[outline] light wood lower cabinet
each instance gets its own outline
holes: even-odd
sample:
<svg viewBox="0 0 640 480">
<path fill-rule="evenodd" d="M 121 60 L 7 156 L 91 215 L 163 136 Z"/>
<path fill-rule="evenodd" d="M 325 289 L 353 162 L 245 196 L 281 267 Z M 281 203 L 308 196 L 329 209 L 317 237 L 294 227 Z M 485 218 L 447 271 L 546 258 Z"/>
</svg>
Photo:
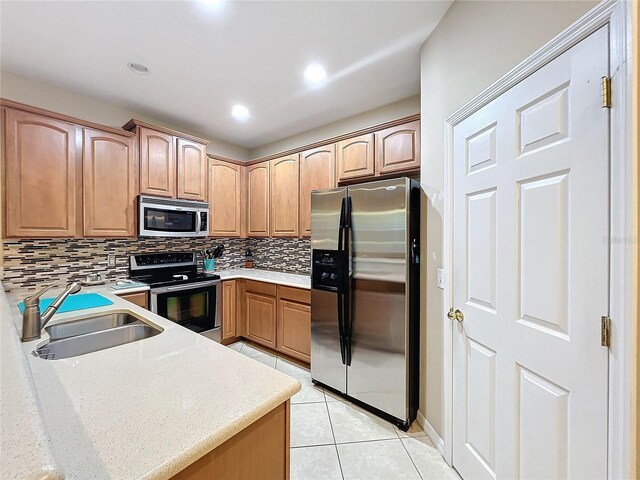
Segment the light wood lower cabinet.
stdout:
<svg viewBox="0 0 640 480">
<path fill-rule="evenodd" d="M 258 479 L 289 480 L 290 430 L 290 401 L 286 401 L 226 441 L 174 476 L 171 480 L 208 480 L 212 479 L 241 480 Z"/>
<path fill-rule="evenodd" d="M 134 208 L 136 195 L 136 182 L 133 138 L 85 128 L 83 140 L 83 213 L 84 237 L 134 237 L 136 233 Z"/>
<path fill-rule="evenodd" d="M 81 130 L 77 126 L 42 115 L 8 108 L 5 111 L 5 134 L 4 138 L 5 162 L 5 174 L 6 236 L 11 237 L 73 237 L 81 234 L 82 169 L 80 152 L 82 147 Z"/>
<path fill-rule="evenodd" d="M 221 339 L 224 340 L 237 336 L 236 320 L 237 316 L 237 306 L 236 302 L 237 298 L 237 285 L 235 280 L 229 280 L 222 283 L 223 294 L 222 305 Z"/>
<path fill-rule="evenodd" d="M 121 298 L 137 305 L 143 308 L 148 309 L 148 292 L 143 292 L 117 295 Z"/>
<path fill-rule="evenodd" d="M 310 290 L 288 287 L 258 281 L 238 279 L 222 281 L 222 298 L 221 343 L 226 344 L 233 342 L 239 337 L 244 337 L 252 341 L 304 362 L 310 363 L 310 331 L 311 323 Z"/>
<path fill-rule="evenodd" d="M 308 363 L 310 363 L 310 350 L 311 306 L 286 300 L 278 299 L 278 306 L 277 331 L 277 350 Z"/>
<path fill-rule="evenodd" d="M 276 350 L 276 305 L 277 301 L 275 297 L 268 296 L 247 292 L 246 295 L 246 337 L 255 342 L 266 346 Z"/>
</svg>

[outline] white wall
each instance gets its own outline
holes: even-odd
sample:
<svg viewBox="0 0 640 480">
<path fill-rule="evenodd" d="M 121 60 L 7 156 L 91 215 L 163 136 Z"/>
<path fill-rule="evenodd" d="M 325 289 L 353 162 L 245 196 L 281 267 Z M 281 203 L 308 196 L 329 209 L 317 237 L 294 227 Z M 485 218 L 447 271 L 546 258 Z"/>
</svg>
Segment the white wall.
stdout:
<svg viewBox="0 0 640 480">
<path fill-rule="evenodd" d="M 170 128 L 200 137 L 211 141 L 207 147 L 207 152 L 241 160 L 249 159 L 249 149 L 210 137 L 199 132 L 194 132 L 176 125 L 148 117 L 132 110 L 80 95 L 72 91 L 34 80 L 7 72 L 0 72 L 0 97 L 53 111 L 100 124 L 119 128 L 132 118 L 134 118 Z"/>
<path fill-rule="evenodd" d="M 443 200 L 444 120 L 487 87 L 576 20 L 597 3 L 592 1 L 455 1 L 422 47 L 421 60 L 422 185 L 427 197 L 425 201 L 426 220 L 423 224 L 422 258 L 422 282 L 423 288 L 422 323 L 426 330 L 426 347 L 421 354 L 422 374 L 420 410 L 439 435 L 443 433 L 443 321 L 445 314 L 442 291 L 436 287 L 436 269 L 443 267 Z"/>
<path fill-rule="evenodd" d="M 402 100 L 333 122 L 269 144 L 251 149 L 250 156 L 254 159 L 281 152 L 294 148 L 299 147 L 371 126 L 404 117 L 420 113 L 420 96 L 413 96 Z"/>
</svg>

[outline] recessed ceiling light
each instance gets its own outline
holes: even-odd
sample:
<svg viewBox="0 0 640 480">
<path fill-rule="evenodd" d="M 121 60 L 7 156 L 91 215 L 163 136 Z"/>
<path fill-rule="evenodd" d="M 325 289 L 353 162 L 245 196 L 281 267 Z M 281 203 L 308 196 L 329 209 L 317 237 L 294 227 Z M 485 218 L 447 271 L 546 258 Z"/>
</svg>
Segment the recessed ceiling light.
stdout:
<svg viewBox="0 0 640 480">
<path fill-rule="evenodd" d="M 323 84 L 325 80 L 327 75 L 325 69 L 321 65 L 316 63 L 313 63 L 308 65 L 304 73 L 304 77 L 306 82 L 310 85 L 315 87 L 319 86 Z"/>
<path fill-rule="evenodd" d="M 141 64 L 135 63 L 127 63 L 128 68 L 135 73 L 143 75 L 146 75 L 150 73 L 150 70 L 145 66 Z"/>
<path fill-rule="evenodd" d="M 200 4 L 208 9 L 216 11 L 222 9 L 225 0 L 197 0 Z"/>
<path fill-rule="evenodd" d="M 237 104 L 232 107 L 231 113 L 233 117 L 237 120 L 243 121 L 248 119 L 250 117 L 250 113 L 247 107 L 244 106 L 239 104 Z"/>
</svg>

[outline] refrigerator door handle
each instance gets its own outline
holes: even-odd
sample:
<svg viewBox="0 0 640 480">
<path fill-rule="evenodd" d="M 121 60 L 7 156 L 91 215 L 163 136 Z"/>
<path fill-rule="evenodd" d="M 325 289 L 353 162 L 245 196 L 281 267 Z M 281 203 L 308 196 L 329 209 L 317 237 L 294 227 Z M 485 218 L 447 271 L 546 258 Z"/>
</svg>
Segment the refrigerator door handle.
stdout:
<svg viewBox="0 0 640 480">
<path fill-rule="evenodd" d="M 346 365 L 346 354 L 345 331 L 343 313 L 344 315 L 344 308 L 343 304 L 344 298 L 343 283 L 338 281 L 337 294 L 338 325 L 342 365 Z M 341 204 L 340 221 L 338 232 L 338 249 L 339 255 L 338 273 L 342 279 L 344 266 L 343 262 L 344 256 L 344 241 L 345 229 L 344 225 L 345 213 L 345 200 L 344 197 Z"/>
<path fill-rule="evenodd" d="M 343 229 L 344 251 L 345 264 L 343 266 L 342 279 L 341 283 L 343 292 L 343 312 L 345 353 L 347 366 L 351 366 L 351 351 L 352 329 L 353 329 L 350 305 L 350 271 L 351 241 L 350 237 L 351 231 L 351 214 L 352 208 L 351 197 L 344 198 L 344 225 Z"/>
</svg>

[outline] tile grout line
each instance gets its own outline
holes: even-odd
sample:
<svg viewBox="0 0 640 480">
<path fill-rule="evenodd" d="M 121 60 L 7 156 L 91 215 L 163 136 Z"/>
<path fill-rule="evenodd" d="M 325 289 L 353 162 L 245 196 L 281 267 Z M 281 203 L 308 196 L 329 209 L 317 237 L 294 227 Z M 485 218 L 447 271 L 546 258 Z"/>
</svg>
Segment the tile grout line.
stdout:
<svg viewBox="0 0 640 480">
<path fill-rule="evenodd" d="M 334 440 L 334 446 L 338 460 L 341 475 L 343 480 L 344 480 L 344 473 L 342 467 L 339 453 L 335 436 L 335 433 L 333 427 L 330 413 L 326 399 L 326 394 L 325 397 L 325 406 L 329 420 L 330 426 Z"/>
<path fill-rule="evenodd" d="M 423 479 L 422 474 L 421 474 L 410 453 L 407 449 L 404 443 L 400 437 L 399 439 L 401 444 L 403 448 L 407 454 L 411 461 L 418 474 L 420 479 Z"/>
</svg>

